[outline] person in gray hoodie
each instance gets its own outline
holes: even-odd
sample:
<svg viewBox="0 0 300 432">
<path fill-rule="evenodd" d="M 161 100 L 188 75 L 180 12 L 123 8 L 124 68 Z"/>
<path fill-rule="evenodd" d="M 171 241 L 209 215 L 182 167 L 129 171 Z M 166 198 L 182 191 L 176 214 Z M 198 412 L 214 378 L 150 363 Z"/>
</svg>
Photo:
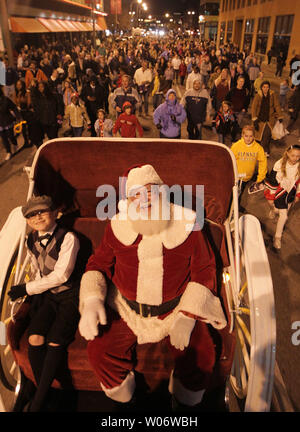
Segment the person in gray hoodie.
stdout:
<svg viewBox="0 0 300 432">
<path fill-rule="evenodd" d="M 202 126 L 205 121 L 209 121 L 211 114 L 212 110 L 212 106 L 211 99 L 209 93 L 200 79 L 196 78 L 193 82 L 193 88 L 186 91 L 183 96 L 181 100 L 181 105 L 186 108 L 188 122 L 187 127 L 188 135 L 190 140 L 202 139 Z"/>
</svg>

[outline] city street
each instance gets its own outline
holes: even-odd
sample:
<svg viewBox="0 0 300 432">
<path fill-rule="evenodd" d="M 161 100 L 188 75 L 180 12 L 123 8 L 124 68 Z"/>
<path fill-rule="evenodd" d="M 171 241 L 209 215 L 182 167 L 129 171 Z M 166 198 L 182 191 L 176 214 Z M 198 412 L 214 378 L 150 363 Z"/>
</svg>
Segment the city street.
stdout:
<svg viewBox="0 0 300 432">
<path fill-rule="evenodd" d="M 275 391 L 279 389 L 280 397 L 274 396 L 273 411 L 300 411 L 300 376 L 299 372 L 300 356 L 300 334 L 298 338 L 298 346 L 292 336 L 300 326 L 300 267 L 299 263 L 300 243 L 300 202 L 292 208 L 283 236 L 282 248 L 280 252 L 274 250 L 272 243 L 275 227 L 275 223 L 268 218 L 268 205 L 262 192 L 250 196 L 246 190 L 243 195 L 241 203 L 248 213 L 255 215 L 260 220 L 271 269 L 274 289 L 277 329 L 277 341 Z M 35 150 L 34 148 L 22 148 L 24 138 L 18 137 L 19 149 L 9 162 L 4 162 L 5 152 L 1 146 L 0 153 L 0 230 L 12 209 L 25 203 L 28 186 L 27 174 L 23 170 L 24 166 L 30 166 Z M 299 135 L 289 135 L 283 141 L 273 143 L 271 147 L 271 154 L 268 160 L 268 167 L 270 170 L 275 161 L 279 159 L 286 147 L 299 142 Z M 144 137 L 158 137 L 159 133 L 153 124 L 152 117 L 147 118 L 139 117 L 145 132 Z M 274 77 L 274 66 L 263 65 L 265 75 L 271 82 L 272 88 L 278 90 L 280 79 Z M 203 140 L 216 141 L 216 136 L 209 127 L 203 129 Z M 175 89 L 180 99 L 184 92 L 184 88 L 176 84 Z M 186 123 L 183 124 L 182 131 L 182 138 L 187 138 Z M 298 322 L 298 327 L 293 328 L 293 323 Z M 60 130 L 61 137 L 64 130 Z"/>
</svg>

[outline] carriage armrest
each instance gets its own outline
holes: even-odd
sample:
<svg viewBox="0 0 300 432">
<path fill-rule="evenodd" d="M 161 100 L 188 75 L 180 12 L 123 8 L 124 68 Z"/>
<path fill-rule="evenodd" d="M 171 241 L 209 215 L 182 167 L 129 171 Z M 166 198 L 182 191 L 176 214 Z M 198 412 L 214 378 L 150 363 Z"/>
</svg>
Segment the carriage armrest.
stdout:
<svg viewBox="0 0 300 432">
<path fill-rule="evenodd" d="M 19 350 L 19 343 L 21 338 L 29 324 L 29 314 L 30 304 L 25 302 L 24 302 L 17 312 L 14 318 L 15 322 L 11 321 L 10 322 L 7 327 L 7 336 L 9 344 L 13 350 Z"/>
</svg>

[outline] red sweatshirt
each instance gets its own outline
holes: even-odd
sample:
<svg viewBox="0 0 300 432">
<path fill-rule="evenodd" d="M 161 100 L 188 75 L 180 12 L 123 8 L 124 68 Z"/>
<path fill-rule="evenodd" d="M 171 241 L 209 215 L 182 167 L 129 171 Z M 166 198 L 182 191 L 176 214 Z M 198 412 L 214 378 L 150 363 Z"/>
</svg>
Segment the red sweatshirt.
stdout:
<svg viewBox="0 0 300 432">
<path fill-rule="evenodd" d="M 116 134 L 120 129 L 121 131 L 120 132 L 122 137 L 136 137 L 136 132 L 137 128 L 140 136 L 141 137 L 143 137 L 143 129 L 137 118 L 134 114 L 128 115 L 126 113 L 122 113 L 117 119 L 114 126 L 113 130 L 113 134 Z"/>
</svg>

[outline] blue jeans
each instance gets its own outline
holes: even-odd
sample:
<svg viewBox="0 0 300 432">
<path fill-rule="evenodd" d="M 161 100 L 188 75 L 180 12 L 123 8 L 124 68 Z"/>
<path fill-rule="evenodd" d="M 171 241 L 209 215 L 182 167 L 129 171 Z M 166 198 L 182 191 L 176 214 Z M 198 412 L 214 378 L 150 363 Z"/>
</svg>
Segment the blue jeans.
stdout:
<svg viewBox="0 0 300 432">
<path fill-rule="evenodd" d="M 83 132 L 83 129 L 85 128 L 81 127 L 72 127 L 74 137 L 81 137 Z"/>
</svg>

